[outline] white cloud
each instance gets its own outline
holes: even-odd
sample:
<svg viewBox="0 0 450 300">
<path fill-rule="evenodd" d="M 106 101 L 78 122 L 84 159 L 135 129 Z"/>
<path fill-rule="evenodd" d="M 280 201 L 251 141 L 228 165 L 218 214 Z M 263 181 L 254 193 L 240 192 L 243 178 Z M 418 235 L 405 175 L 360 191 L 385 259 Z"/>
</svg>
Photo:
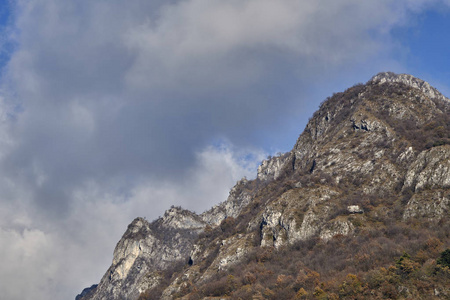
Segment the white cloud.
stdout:
<svg viewBox="0 0 450 300">
<path fill-rule="evenodd" d="M 1 282 L 0 280 L 0 288 L 2 291 L 2 297 L 13 300 L 18 299 L 44 299 L 45 295 L 51 295 L 52 288 L 57 284 L 55 274 L 61 266 L 57 265 L 61 261 L 55 261 L 52 248 L 57 246 L 51 238 L 41 231 L 34 229 L 26 229 L 20 232 L 13 230 L 6 230 L 0 229 L 0 256 L 2 259 L 2 266 L 0 269 Z"/>
<path fill-rule="evenodd" d="M 131 205 L 133 210 L 128 214 L 135 216 L 142 214 L 150 219 L 154 219 L 160 214 L 172 205 L 180 205 L 183 207 L 200 213 L 212 207 L 213 205 L 226 200 L 230 190 L 235 184 L 239 180 L 243 177 L 251 179 L 256 177 L 256 170 L 259 164 L 267 155 L 263 150 L 251 150 L 237 149 L 228 142 L 223 142 L 214 146 L 209 146 L 196 154 L 194 165 L 187 170 L 187 175 L 177 181 L 164 179 L 160 180 L 153 177 L 141 180 L 127 196 L 127 205 Z"/>
<path fill-rule="evenodd" d="M 373 55 L 378 52 L 383 40 L 383 35 L 399 20 L 389 8 L 390 1 L 374 2 L 364 2 L 349 0 L 337 3 L 333 1 L 262 1 L 250 0 L 246 1 L 192 0 L 163 7 L 159 18 L 128 30 L 125 34 L 125 44 L 138 56 L 127 73 L 128 82 L 134 87 L 138 86 L 142 88 L 155 87 L 184 90 L 188 86 L 194 84 L 198 86 L 202 82 L 215 85 L 235 86 L 241 83 L 248 84 L 262 77 L 270 64 L 284 60 L 283 56 L 294 57 L 298 60 L 297 64 L 309 67 L 306 71 L 312 71 L 308 61 L 314 59 L 314 64 L 335 66 Z M 373 31 L 376 36 L 370 36 L 367 31 Z M 219 76 L 217 80 L 210 79 Z"/>
</svg>

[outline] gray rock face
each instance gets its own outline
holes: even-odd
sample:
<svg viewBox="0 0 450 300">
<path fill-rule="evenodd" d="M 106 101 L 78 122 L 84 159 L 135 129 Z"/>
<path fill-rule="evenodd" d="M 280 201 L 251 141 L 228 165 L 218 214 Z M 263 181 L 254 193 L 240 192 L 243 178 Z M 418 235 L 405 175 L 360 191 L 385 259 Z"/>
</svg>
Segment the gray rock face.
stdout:
<svg viewBox="0 0 450 300">
<path fill-rule="evenodd" d="M 318 189 L 299 188 L 291 190 L 283 194 L 278 201 L 272 203 L 267 206 L 262 214 L 261 219 L 257 218 L 253 221 L 258 223 L 261 230 L 261 246 L 273 246 L 276 248 L 302 240 L 305 240 L 318 234 L 326 227 L 328 217 L 331 210 L 330 201 L 333 197 L 338 195 L 337 191 L 325 187 Z"/>
<path fill-rule="evenodd" d="M 167 210 L 162 218 L 156 221 L 156 225 L 168 229 L 177 229 L 188 230 L 196 232 L 201 232 L 205 226 L 205 222 L 201 217 L 194 213 L 187 210 L 184 210 L 179 207 L 173 207 Z"/>
<path fill-rule="evenodd" d="M 277 179 L 280 175 L 285 165 L 289 158 L 289 154 L 283 154 L 285 155 L 276 156 L 262 161 L 261 165 L 258 167 L 257 174 L 257 179 L 264 181 Z"/>
<path fill-rule="evenodd" d="M 229 196 L 227 200 L 213 207 L 209 210 L 205 212 L 200 215 L 203 221 L 211 225 L 215 226 L 219 225 L 222 221 L 228 217 L 236 218 L 240 213 L 242 209 L 250 203 L 251 197 L 250 190 L 247 189 L 248 181 L 247 179 L 243 178 L 230 190 Z"/>
<path fill-rule="evenodd" d="M 98 285 L 96 284 L 95 284 L 88 288 L 85 288 L 80 294 L 76 296 L 75 300 L 79 300 L 81 299 L 90 297 L 95 291 Z"/>
<path fill-rule="evenodd" d="M 445 188 L 450 188 L 450 145 L 442 145 L 444 146 L 435 147 L 429 150 L 424 151 L 418 155 L 417 159 L 412 163 L 406 175 L 404 189 L 411 188 L 415 191 L 424 190 L 422 189 L 438 187 Z"/>
<path fill-rule="evenodd" d="M 376 75 L 372 78 L 370 82 L 378 84 L 382 84 L 387 82 L 390 83 L 396 82 L 405 84 L 413 88 L 419 89 L 426 95 L 431 98 L 435 98 L 444 101 L 450 102 L 450 100 L 441 94 L 438 90 L 433 87 L 427 82 L 408 74 L 397 74 L 390 72 L 383 72 Z"/>
<path fill-rule="evenodd" d="M 142 218 L 137 218 L 131 223 L 114 250 L 112 265 L 101 280 L 94 293 L 80 299 L 104 300 L 123 299 L 137 299 L 142 292 L 157 285 L 161 280 L 157 271 L 165 269 L 173 263 L 187 258 L 192 248 L 194 240 L 207 224 L 196 214 L 174 206 L 165 213 L 163 217 L 151 223 Z"/>
<path fill-rule="evenodd" d="M 352 214 L 359 213 L 357 214 L 361 213 L 364 213 L 364 210 L 358 205 L 349 205 L 351 206 L 347 206 L 347 211 Z"/>
<path fill-rule="evenodd" d="M 447 219 L 450 211 L 450 145 L 442 145 L 450 136 L 444 129 L 439 142 L 428 147 L 416 142 L 416 137 L 408 129 L 429 127 L 434 130 L 433 123 L 439 117 L 447 127 L 450 111 L 449 100 L 424 81 L 407 74 L 379 73 L 365 85 L 358 85 L 326 100 L 310 120 L 291 151 L 264 161 L 258 169 L 256 181 L 240 180 L 231 190 L 228 199 L 200 215 L 175 207 L 168 210 L 163 217 L 150 223 L 141 218 L 134 219 L 115 248 L 112 264 L 97 287 L 79 296 L 77 300 L 98 299 L 137 299 L 140 293 L 157 286 L 162 282 L 161 271 L 180 261 L 186 263 L 184 270 L 164 285 L 161 299 L 174 299 L 191 287 L 207 282 L 219 272 L 228 270 L 241 262 L 256 247 L 271 247 L 278 249 L 309 239 L 328 241 L 337 236 L 354 236 L 364 224 L 393 214 L 393 200 L 403 205 L 396 218 L 404 222 L 415 218 L 437 223 Z"/>
<path fill-rule="evenodd" d="M 450 214 L 450 191 L 423 191 L 417 194 L 414 194 L 407 204 L 403 215 L 403 219 L 406 220 L 411 219 L 417 217 L 424 217 L 431 221 L 438 221 L 449 216 Z"/>
<path fill-rule="evenodd" d="M 415 191 L 407 204 L 402 218 L 406 220 L 416 217 L 424 217 L 431 221 L 437 221 L 449 216 L 450 210 L 450 145 L 444 145 L 424 151 L 419 154 L 406 173 L 403 191 Z"/>
</svg>

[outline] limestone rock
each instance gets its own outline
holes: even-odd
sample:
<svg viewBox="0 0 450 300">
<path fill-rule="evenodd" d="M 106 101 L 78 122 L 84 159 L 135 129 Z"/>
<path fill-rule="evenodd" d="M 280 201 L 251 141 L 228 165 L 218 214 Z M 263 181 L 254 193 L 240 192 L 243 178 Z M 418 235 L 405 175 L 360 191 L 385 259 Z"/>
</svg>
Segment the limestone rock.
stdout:
<svg viewBox="0 0 450 300">
<path fill-rule="evenodd" d="M 370 82 L 378 84 L 397 82 L 405 84 L 409 86 L 420 90 L 426 95 L 431 98 L 437 98 L 437 99 L 449 102 L 450 100 L 441 94 L 438 90 L 433 87 L 427 82 L 408 74 L 397 74 L 390 72 L 383 72 L 376 75 L 372 78 Z"/>
<path fill-rule="evenodd" d="M 343 219 L 345 220 L 334 220 L 329 222 L 324 226 L 319 235 L 321 239 L 328 240 L 338 235 L 345 236 L 349 235 L 354 231 L 354 227 L 350 221 Z"/>
<path fill-rule="evenodd" d="M 450 191 L 439 191 L 427 190 L 413 195 L 407 204 L 403 215 L 403 219 L 406 220 L 419 217 L 427 219 L 431 221 L 439 221 L 444 218 L 448 218 L 450 214 Z"/>
<path fill-rule="evenodd" d="M 95 284 L 90 287 L 84 289 L 80 294 L 76 296 L 75 300 L 78 300 L 89 297 L 94 293 L 98 285 L 96 284 Z"/>
<path fill-rule="evenodd" d="M 185 260 L 192 248 L 193 242 L 207 224 L 196 214 L 178 207 L 171 207 L 162 217 L 151 223 L 142 218 L 137 218 L 132 222 L 115 248 L 111 266 L 101 280 L 94 293 L 80 299 L 104 300 L 127 299 L 137 299 L 140 293 L 159 284 L 160 279 L 157 270 L 163 270 L 176 261 Z"/>
<path fill-rule="evenodd" d="M 362 213 L 365 211 L 358 205 L 349 205 L 351 206 L 347 206 L 347 208 L 348 212 L 352 214 L 358 213 Z"/>
<path fill-rule="evenodd" d="M 280 175 L 285 165 L 288 160 L 289 156 L 288 154 L 283 154 L 285 155 L 274 156 L 262 161 L 261 165 L 258 167 L 257 174 L 257 178 L 262 181 L 271 180 L 277 179 Z"/>
<path fill-rule="evenodd" d="M 336 191 L 323 187 L 318 189 L 297 189 L 291 190 L 282 195 L 277 202 L 268 205 L 262 215 L 259 227 L 261 228 L 261 246 L 273 246 L 276 248 L 310 238 L 319 233 L 326 222 L 331 209 L 329 201 L 338 194 Z"/>
<path fill-rule="evenodd" d="M 435 147 L 431 149 L 424 151 L 418 155 L 417 159 L 412 163 L 406 175 L 405 180 L 404 189 L 410 188 L 416 191 L 437 187 L 444 188 L 450 188 L 450 145 L 442 145 L 444 146 Z"/>
</svg>

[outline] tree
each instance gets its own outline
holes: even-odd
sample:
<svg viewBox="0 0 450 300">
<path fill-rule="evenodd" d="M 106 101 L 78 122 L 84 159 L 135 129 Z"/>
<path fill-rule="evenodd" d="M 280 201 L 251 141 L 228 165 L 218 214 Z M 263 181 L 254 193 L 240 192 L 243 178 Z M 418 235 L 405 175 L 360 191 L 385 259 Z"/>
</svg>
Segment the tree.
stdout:
<svg viewBox="0 0 450 300">
<path fill-rule="evenodd" d="M 447 249 L 440 254 L 440 258 L 437 260 L 437 264 L 439 264 L 445 267 L 446 266 L 450 268 L 450 248 L 448 249 Z"/>
</svg>

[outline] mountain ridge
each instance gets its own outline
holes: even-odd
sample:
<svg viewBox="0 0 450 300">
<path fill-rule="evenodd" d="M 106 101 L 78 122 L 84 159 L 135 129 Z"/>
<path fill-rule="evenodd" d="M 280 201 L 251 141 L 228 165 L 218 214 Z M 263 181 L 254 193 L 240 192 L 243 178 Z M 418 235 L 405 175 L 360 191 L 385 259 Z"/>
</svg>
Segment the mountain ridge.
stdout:
<svg viewBox="0 0 450 300">
<path fill-rule="evenodd" d="M 98 299 L 152 299 L 157 295 L 163 299 L 215 295 L 232 295 L 240 290 L 236 282 L 234 290 L 208 292 L 208 284 L 213 285 L 218 274 L 227 273 L 239 263 L 267 248 L 279 251 L 309 241 L 316 241 L 316 245 L 333 242 L 335 238 L 341 236 L 357 238 L 377 222 L 381 222 L 383 230 L 389 230 L 389 222 L 402 225 L 417 219 L 430 224 L 430 228 L 441 222 L 443 227 L 448 226 L 450 175 L 450 100 L 426 82 L 410 75 L 385 72 L 373 76 L 366 84 L 358 84 L 325 100 L 313 115 L 291 151 L 262 161 L 255 180 L 242 179 L 231 190 L 228 199 L 199 215 L 173 206 L 161 218 L 150 223 L 141 218 L 135 218 L 115 248 L 113 263 L 98 285 L 82 295 L 77 296 L 77 300 Z M 266 298 L 263 290 L 255 286 L 250 289 L 249 295 Z M 450 246 L 448 235 L 440 238 L 442 245 Z M 308 294 L 306 286 L 291 288 L 297 294 L 303 289 Z M 439 287 L 439 293 L 450 296 L 450 290 Z"/>
</svg>

